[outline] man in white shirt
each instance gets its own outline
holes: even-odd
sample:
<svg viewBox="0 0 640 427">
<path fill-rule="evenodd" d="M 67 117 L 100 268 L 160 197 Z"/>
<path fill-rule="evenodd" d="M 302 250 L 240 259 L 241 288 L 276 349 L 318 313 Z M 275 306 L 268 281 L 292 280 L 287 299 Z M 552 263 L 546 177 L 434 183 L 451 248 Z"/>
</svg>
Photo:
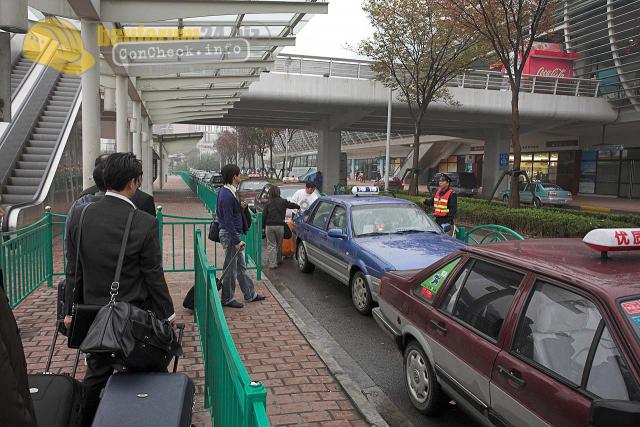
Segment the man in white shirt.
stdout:
<svg viewBox="0 0 640 427">
<path fill-rule="evenodd" d="M 315 183 L 311 181 L 307 181 L 305 188 L 297 191 L 291 198 L 291 202 L 296 204 L 300 206 L 300 211 L 303 212 L 309 208 L 319 197 L 317 192 Z"/>
</svg>

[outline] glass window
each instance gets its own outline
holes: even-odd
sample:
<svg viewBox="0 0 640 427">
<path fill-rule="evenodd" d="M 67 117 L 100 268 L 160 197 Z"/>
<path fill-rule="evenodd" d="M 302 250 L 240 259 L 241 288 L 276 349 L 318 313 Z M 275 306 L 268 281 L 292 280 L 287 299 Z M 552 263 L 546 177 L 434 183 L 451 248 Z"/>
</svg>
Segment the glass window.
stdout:
<svg viewBox="0 0 640 427">
<path fill-rule="evenodd" d="M 354 237 L 359 237 L 367 235 L 398 234 L 408 234 L 428 232 L 431 233 L 442 233 L 440 227 L 432 220 L 428 216 L 423 210 L 414 204 L 395 203 L 393 204 L 382 204 L 362 205 L 351 208 L 351 221 Z"/>
<path fill-rule="evenodd" d="M 452 315 L 481 333 L 496 341 L 503 323 L 511 305 L 513 298 L 524 275 L 484 261 L 477 261 L 473 266 L 463 286 L 459 291 Z M 450 292 L 455 292 L 454 286 Z"/>
<path fill-rule="evenodd" d="M 440 306 L 442 310 L 446 311 L 447 313 L 452 314 L 456 302 L 458 298 L 459 293 L 467 277 L 472 265 L 473 265 L 473 261 L 469 261 L 464 267 L 456 279 L 451 285 L 443 299 Z"/>
<path fill-rule="evenodd" d="M 533 160 L 536 161 L 543 161 L 547 162 L 549 159 L 549 153 L 535 153 L 533 157 Z"/>
<path fill-rule="evenodd" d="M 610 334 L 608 328 L 605 327 L 598 343 L 592 363 L 586 387 L 587 390 L 600 398 L 606 399 L 633 400 L 637 399 L 638 390 L 634 379 Z"/>
<path fill-rule="evenodd" d="M 419 286 L 416 287 L 414 291 L 418 297 L 427 302 L 431 303 L 437 294 L 451 272 L 458 264 L 461 258 L 457 258 L 442 267 L 438 271 L 421 282 Z"/>
<path fill-rule="evenodd" d="M 580 385 L 589 350 L 593 341 L 601 316 L 594 304 L 582 296 L 552 284 L 542 281 L 537 281 L 524 315 L 520 321 L 513 348 L 515 352 L 543 367 L 555 373 L 576 386 Z"/>
<path fill-rule="evenodd" d="M 330 213 L 333 206 L 331 203 L 325 202 L 321 202 L 318 206 L 313 215 L 311 219 L 311 224 L 316 227 L 323 229 L 325 228 L 325 225 Z"/>
<path fill-rule="evenodd" d="M 328 229 L 340 229 L 344 233 L 346 233 L 346 209 L 341 206 L 337 206 L 334 210 L 329 223 Z"/>
</svg>

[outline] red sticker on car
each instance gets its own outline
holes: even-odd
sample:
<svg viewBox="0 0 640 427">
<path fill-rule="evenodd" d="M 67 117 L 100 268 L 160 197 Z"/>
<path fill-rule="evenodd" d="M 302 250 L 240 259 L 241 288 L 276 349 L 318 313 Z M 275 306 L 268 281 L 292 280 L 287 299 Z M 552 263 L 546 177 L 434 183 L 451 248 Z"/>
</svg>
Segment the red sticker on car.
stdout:
<svg viewBox="0 0 640 427">
<path fill-rule="evenodd" d="M 433 298 L 433 294 L 430 290 L 426 288 L 422 288 L 421 290 L 421 294 L 426 297 L 426 298 L 430 300 Z"/>
<path fill-rule="evenodd" d="M 634 301 L 629 301 L 621 303 L 622 308 L 624 309 L 627 314 L 632 315 L 636 315 L 640 314 L 640 300 L 632 300 Z"/>
</svg>

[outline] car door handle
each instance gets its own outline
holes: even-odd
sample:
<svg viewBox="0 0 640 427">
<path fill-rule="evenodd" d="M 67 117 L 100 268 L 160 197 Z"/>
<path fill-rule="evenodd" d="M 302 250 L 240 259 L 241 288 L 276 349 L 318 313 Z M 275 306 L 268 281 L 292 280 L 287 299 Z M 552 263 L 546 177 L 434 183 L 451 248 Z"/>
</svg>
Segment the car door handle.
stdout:
<svg viewBox="0 0 640 427">
<path fill-rule="evenodd" d="M 526 383 L 524 379 L 521 376 L 520 372 L 514 369 L 509 370 L 500 365 L 499 364 L 497 368 L 499 373 L 507 378 L 510 384 L 517 388 L 522 388 Z"/>
<path fill-rule="evenodd" d="M 436 332 L 443 336 L 447 334 L 447 330 L 446 326 L 443 322 L 435 320 L 431 320 L 430 323 L 432 327 L 436 330 Z"/>
</svg>

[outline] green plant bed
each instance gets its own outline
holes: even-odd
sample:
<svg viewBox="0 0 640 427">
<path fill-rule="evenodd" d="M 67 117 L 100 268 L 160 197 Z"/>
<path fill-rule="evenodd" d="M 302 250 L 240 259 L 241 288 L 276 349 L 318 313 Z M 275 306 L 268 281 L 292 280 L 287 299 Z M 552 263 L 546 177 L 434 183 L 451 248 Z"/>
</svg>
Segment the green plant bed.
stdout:
<svg viewBox="0 0 640 427">
<path fill-rule="evenodd" d="M 477 224 L 497 224 L 505 226 L 527 236 L 536 237 L 582 237 L 591 230 L 597 228 L 625 228 L 640 227 L 640 216 L 615 214 L 595 213 L 552 208 L 537 209 L 529 207 L 514 209 L 508 208 L 504 203 L 496 202 L 489 204 L 486 200 L 465 198 L 458 198 L 458 223 Z M 397 192 L 396 197 L 407 199 L 415 202 L 426 208 L 422 203 L 426 195 L 413 196 Z"/>
</svg>

